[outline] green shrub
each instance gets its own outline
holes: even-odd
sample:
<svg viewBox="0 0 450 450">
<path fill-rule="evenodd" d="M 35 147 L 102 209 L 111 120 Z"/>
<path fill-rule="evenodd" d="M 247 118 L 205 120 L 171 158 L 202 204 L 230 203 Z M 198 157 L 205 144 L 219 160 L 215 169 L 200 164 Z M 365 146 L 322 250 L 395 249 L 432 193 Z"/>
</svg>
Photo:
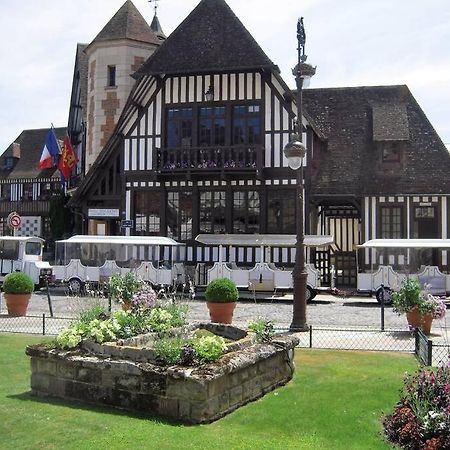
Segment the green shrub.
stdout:
<svg viewBox="0 0 450 450">
<path fill-rule="evenodd" d="M 28 294 L 34 292 L 34 282 L 32 278 L 28 275 L 22 272 L 12 272 L 6 276 L 3 285 L 3 291 L 8 294 Z"/>
<path fill-rule="evenodd" d="M 191 343 L 191 347 L 194 349 L 196 357 L 200 360 L 206 362 L 210 361 L 214 361 L 221 357 L 224 352 L 226 348 L 225 340 L 219 336 L 215 335 L 213 336 L 205 336 L 198 338 L 192 339 Z"/>
<path fill-rule="evenodd" d="M 134 294 L 141 290 L 144 286 L 144 281 L 133 272 L 127 272 L 124 276 L 119 273 L 114 273 L 111 277 L 108 284 L 108 291 L 111 297 L 119 303 L 121 304 L 126 303 L 131 303 Z"/>
<path fill-rule="evenodd" d="M 260 318 L 258 319 L 249 321 L 248 325 L 248 329 L 256 334 L 256 338 L 257 342 L 261 343 L 266 342 L 270 342 L 275 334 L 275 331 L 273 322 L 265 319 Z"/>
<path fill-rule="evenodd" d="M 205 297 L 208 302 L 221 303 L 236 302 L 239 297 L 239 293 L 237 288 L 235 284 L 232 280 L 225 278 L 219 278 L 211 281 L 208 285 L 205 292 Z"/>
<path fill-rule="evenodd" d="M 161 359 L 164 363 L 169 364 L 175 364 L 179 361 L 184 345 L 185 345 L 183 341 L 180 337 L 163 337 L 160 339 L 156 340 L 154 346 L 157 357 Z"/>
</svg>

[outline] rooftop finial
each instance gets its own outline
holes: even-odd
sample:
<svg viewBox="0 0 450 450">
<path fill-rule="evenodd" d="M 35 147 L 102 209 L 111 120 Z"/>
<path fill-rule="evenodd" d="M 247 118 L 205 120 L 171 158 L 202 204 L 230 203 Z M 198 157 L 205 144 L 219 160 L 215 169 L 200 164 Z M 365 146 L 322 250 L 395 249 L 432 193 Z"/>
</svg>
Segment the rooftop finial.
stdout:
<svg viewBox="0 0 450 450">
<path fill-rule="evenodd" d="M 157 14 L 158 3 L 157 2 L 161 0 L 148 0 L 150 4 L 151 3 L 154 3 L 154 13 L 156 17 Z"/>
</svg>

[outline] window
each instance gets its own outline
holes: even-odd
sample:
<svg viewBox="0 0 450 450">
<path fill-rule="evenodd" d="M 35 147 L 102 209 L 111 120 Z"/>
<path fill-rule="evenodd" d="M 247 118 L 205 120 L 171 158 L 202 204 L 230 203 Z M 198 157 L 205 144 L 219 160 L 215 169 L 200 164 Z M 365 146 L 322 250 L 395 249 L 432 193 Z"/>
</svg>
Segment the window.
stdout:
<svg viewBox="0 0 450 450">
<path fill-rule="evenodd" d="M 204 107 L 200 108 L 199 129 L 199 144 L 202 146 L 211 146 L 224 145 L 226 140 L 225 129 L 226 118 L 225 114 L 226 110 L 224 106 L 219 106 L 215 107 Z"/>
<path fill-rule="evenodd" d="M 174 238 L 176 240 L 186 241 L 187 240 L 192 239 L 192 192 L 168 192 L 168 203 L 166 211 L 168 232 L 168 237 Z"/>
<path fill-rule="evenodd" d="M 135 216 L 135 225 L 137 234 L 146 235 L 159 235 L 161 231 L 160 225 L 161 209 L 162 209 L 160 193 L 159 192 L 143 191 L 137 191 L 134 198 Z"/>
<path fill-rule="evenodd" d="M 209 233 L 225 233 L 225 191 L 213 191 L 211 192 L 202 192 L 200 195 L 200 232 Z"/>
<path fill-rule="evenodd" d="M 7 170 L 11 170 L 14 168 L 15 162 L 17 159 L 13 157 L 9 156 L 10 157 L 6 157 L 4 161 L 4 169 Z"/>
<path fill-rule="evenodd" d="M 401 158 L 401 143 L 399 142 L 384 142 L 381 144 L 382 152 L 382 161 L 385 162 L 400 162 Z"/>
<path fill-rule="evenodd" d="M 172 108 L 167 111 L 167 122 L 166 145 L 168 148 L 185 147 L 190 147 L 192 144 L 193 112 L 192 108 Z"/>
<path fill-rule="evenodd" d="M 24 183 L 23 185 L 23 189 L 22 200 L 32 200 L 33 198 L 33 183 Z"/>
<path fill-rule="evenodd" d="M 116 66 L 112 65 L 109 65 L 107 69 L 107 86 L 110 87 L 115 87 L 116 85 Z"/>
<path fill-rule="evenodd" d="M 10 201 L 11 199 L 11 185 L 9 184 L 3 184 L 1 187 L 1 198 L 6 201 Z"/>
<path fill-rule="evenodd" d="M 261 142 L 260 107 L 257 105 L 247 105 L 243 106 L 233 106 L 232 127 L 232 141 L 233 145 L 248 144 L 260 144 Z"/>
<path fill-rule="evenodd" d="M 259 233 L 260 229 L 259 225 L 260 221 L 260 207 L 259 192 L 255 191 L 237 191 L 233 193 L 233 233 Z"/>
<path fill-rule="evenodd" d="M 391 206 L 387 207 L 380 207 L 381 236 L 379 237 L 386 239 L 397 239 L 403 237 L 403 207 L 398 207 Z"/>
<path fill-rule="evenodd" d="M 41 250 L 42 244 L 38 242 L 27 242 L 25 246 L 25 254 L 27 255 L 38 256 L 41 254 Z"/>
<path fill-rule="evenodd" d="M 296 230 L 295 201 L 296 199 L 294 190 L 284 190 L 280 191 L 268 191 L 268 202 L 267 225 L 267 233 L 286 234 L 295 234 Z"/>
</svg>

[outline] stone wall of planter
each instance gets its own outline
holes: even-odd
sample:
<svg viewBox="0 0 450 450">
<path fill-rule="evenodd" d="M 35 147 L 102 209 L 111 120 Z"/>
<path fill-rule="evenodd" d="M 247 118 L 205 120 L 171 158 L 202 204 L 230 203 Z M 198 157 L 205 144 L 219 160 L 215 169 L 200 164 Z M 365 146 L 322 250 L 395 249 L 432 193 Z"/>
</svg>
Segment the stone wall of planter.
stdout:
<svg viewBox="0 0 450 450">
<path fill-rule="evenodd" d="M 201 423 L 213 421 L 243 405 L 286 383 L 292 378 L 294 371 L 293 358 L 294 348 L 298 343 L 296 336 L 276 336 L 271 344 L 256 344 L 248 337 L 241 340 L 246 344 L 232 343 L 232 350 L 216 362 L 192 367 L 156 365 L 153 361 L 152 350 L 121 345 L 88 345 L 89 351 L 84 348 L 71 351 L 52 349 L 37 345 L 27 347 L 26 353 L 31 357 L 31 385 L 32 393 L 39 396 L 47 396 L 70 400 L 74 400 L 138 411 L 187 423 Z"/>
</svg>

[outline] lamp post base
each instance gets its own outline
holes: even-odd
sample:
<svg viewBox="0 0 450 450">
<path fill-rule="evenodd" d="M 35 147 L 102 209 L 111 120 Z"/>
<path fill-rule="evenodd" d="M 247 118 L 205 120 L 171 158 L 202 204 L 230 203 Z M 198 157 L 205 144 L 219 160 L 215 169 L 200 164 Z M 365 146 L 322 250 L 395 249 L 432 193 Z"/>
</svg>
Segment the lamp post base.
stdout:
<svg viewBox="0 0 450 450">
<path fill-rule="evenodd" d="M 295 324 L 291 324 L 289 330 L 291 332 L 307 332 L 311 329 L 310 328 L 306 323 L 302 325 Z"/>
</svg>

